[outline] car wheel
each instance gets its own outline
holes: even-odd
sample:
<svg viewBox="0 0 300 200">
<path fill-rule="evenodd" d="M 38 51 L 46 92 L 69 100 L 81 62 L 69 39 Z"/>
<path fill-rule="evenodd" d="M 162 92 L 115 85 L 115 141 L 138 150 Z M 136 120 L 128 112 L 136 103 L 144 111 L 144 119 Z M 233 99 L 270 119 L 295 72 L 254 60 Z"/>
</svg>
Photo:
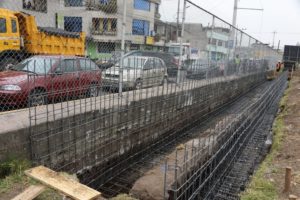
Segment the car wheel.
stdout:
<svg viewBox="0 0 300 200">
<path fill-rule="evenodd" d="M 31 107 L 43 105 L 47 104 L 47 97 L 45 91 L 41 89 L 37 89 L 33 90 L 30 94 L 29 99 L 29 104 Z"/>
<path fill-rule="evenodd" d="M 100 92 L 99 86 L 96 84 L 94 83 L 90 85 L 87 92 L 87 97 L 95 97 L 99 96 Z"/>
<path fill-rule="evenodd" d="M 142 89 L 142 82 L 139 78 L 137 81 L 136 79 L 135 85 L 135 89 L 140 90 L 138 89 Z"/>
</svg>

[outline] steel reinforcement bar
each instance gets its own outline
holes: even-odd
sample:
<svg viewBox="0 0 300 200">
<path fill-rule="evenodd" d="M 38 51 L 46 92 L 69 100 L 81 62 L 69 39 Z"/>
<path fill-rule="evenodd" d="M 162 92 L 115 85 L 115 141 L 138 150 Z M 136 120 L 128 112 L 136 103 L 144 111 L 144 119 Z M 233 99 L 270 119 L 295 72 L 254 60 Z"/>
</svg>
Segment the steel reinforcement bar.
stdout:
<svg viewBox="0 0 300 200">
<path fill-rule="evenodd" d="M 243 150 L 253 150 L 253 148 L 257 148 L 258 155 L 262 142 L 263 144 L 265 133 L 262 137 L 259 137 L 262 132 L 262 127 L 266 127 L 265 116 L 270 114 L 269 108 L 273 108 L 273 116 L 274 114 L 274 108 L 278 102 L 286 86 L 287 73 L 286 73 L 272 83 L 268 90 L 264 91 L 257 100 L 248 106 L 234 121 L 234 123 L 228 125 L 224 132 L 217 140 L 214 145 L 218 145 L 212 149 L 217 149 L 209 159 L 203 163 L 203 156 L 198 157 L 202 165 L 199 167 L 194 167 L 189 164 L 187 159 L 183 166 L 189 166 L 190 170 L 184 172 L 187 174 L 178 174 L 176 180 L 168 191 L 169 195 L 169 199 L 212 199 L 219 198 L 222 191 L 226 191 L 227 186 L 226 183 L 226 179 L 230 178 L 230 172 L 234 164 L 235 163 L 243 166 Z M 247 173 L 252 170 L 253 171 L 256 164 L 254 161 L 244 161 L 248 167 Z M 257 147 L 249 146 L 249 142 L 261 141 L 257 145 Z M 232 190 L 231 196 L 237 196 L 240 190 Z M 245 158 L 249 159 L 257 157 L 254 155 L 248 157 L 244 155 Z M 238 172 L 237 170 L 235 177 L 238 178 Z M 224 199 L 230 199 L 230 195 L 229 195 Z M 192 163 L 198 163 L 194 159 Z M 248 176 L 245 175 L 247 177 L 242 180 L 246 181 Z M 178 172 L 177 167 L 174 169 Z M 200 149 L 202 154 L 202 149 Z"/>
</svg>

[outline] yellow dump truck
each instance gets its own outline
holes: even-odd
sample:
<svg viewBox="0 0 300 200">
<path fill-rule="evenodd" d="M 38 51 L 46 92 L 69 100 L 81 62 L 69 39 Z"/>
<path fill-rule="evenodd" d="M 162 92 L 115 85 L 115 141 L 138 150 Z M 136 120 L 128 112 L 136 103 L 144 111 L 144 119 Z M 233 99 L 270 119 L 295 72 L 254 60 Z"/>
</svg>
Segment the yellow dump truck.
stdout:
<svg viewBox="0 0 300 200">
<path fill-rule="evenodd" d="M 0 8 L 0 70 L 4 70 L 8 64 L 14 64 L 32 55 L 39 54 L 62 55 L 71 55 L 84 56 L 85 52 L 85 32 L 78 33 L 68 32 L 61 29 L 46 27 L 42 28 L 37 26 L 34 16 L 23 13 Z"/>
</svg>

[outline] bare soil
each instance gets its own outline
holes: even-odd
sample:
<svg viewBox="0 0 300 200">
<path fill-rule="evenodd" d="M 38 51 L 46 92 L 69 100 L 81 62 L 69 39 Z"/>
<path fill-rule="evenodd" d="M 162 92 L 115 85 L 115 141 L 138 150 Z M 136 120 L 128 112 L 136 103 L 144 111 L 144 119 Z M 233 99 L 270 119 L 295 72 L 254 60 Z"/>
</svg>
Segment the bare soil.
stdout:
<svg viewBox="0 0 300 200">
<path fill-rule="evenodd" d="M 277 153 L 270 167 L 266 176 L 271 181 L 275 183 L 277 191 L 279 195 L 279 199 L 287 199 L 290 194 L 296 195 L 300 199 L 300 72 L 298 69 L 293 75 L 290 86 L 290 90 L 288 96 L 286 108 L 286 113 L 283 117 L 284 126 L 283 131 L 284 136 L 282 141 L 280 150 Z M 288 193 L 283 193 L 285 176 L 285 167 L 292 167 L 292 182 L 291 191 Z"/>
<path fill-rule="evenodd" d="M 215 138 L 212 136 L 218 137 L 220 133 L 216 133 L 213 131 L 219 129 L 221 124 L 225 124 L 225 121 L 232 120 L 233 118 L 229 113 L 219 118 L 215 122 L 211 123 L 213 128 L 209 128 L 202 130 L 196 131 L 198 136 L 198 137 L 187 141 L 179 145 L 170 153 L 166 155 L 164 159 L 156 160 L 155 165 L 136 181 L 131 189 L 130 194 L 135 198 L 145 200 L 159 200 L 168 199 L 169 196 L 167 192 L 171 187 L 175 180 L 180 181 L 180 180 L 185 181 L 185 175 L 190 167 L 195 165 L 200 162 L 208 156 L 213 151 L 214 143 Z M 177 176 L 175 176 L 175 163 L 177 163 L 177 172 Z M 200 152 L 197 154 L 194 152 Z"/>
</svg>

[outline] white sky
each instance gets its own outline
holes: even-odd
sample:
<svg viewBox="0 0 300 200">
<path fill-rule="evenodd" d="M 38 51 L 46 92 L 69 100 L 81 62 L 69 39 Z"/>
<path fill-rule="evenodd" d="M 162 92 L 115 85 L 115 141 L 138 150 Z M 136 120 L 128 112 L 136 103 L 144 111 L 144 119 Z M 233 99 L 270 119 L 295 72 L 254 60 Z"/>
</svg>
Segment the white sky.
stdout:
<svg viewBox="0 0 300 200">
<path fill-rule="evenodd" d="M 294 45 L 298 42 L 300 42 L 300 23 L 297 22 L 300 18 L 300 0 L 239 0 L 238 7 L 242 8 L 243 7 L 265 9 L 262 11 L 238 10 L 237 19 L 237 26 L 241 29 L 246 29 L 245 32 L 265 43 L 273 44 L 273 32 L 276 31 L 275 40 L 275 46 L 277 47 L 279 39 L 281 48 L 286 44 Z M 209 11 L 228 22 L 232 23 L 233 8 L 234 0 L 192 0 L 192 2 Z M 172 21 L 176 21 L 176 17 L 178 0 L 162 0 L 160 11 L 162 15 L 162 20 Z M 186 22 L 197 22 L 205 25 L 212 21 L 211 17 L 193 6 L 191 6 L 187 9 Z M 182 4 L 183 0 L 180 0 Z M 182 13 L 180 17 L 182 19 Z M 222 23 L 216 22 L 220 24 Z"/>
</svg>

